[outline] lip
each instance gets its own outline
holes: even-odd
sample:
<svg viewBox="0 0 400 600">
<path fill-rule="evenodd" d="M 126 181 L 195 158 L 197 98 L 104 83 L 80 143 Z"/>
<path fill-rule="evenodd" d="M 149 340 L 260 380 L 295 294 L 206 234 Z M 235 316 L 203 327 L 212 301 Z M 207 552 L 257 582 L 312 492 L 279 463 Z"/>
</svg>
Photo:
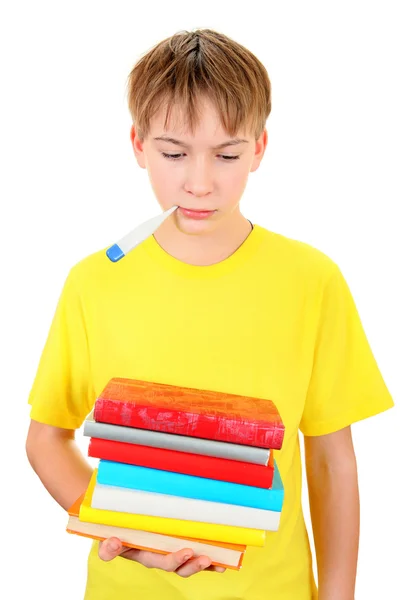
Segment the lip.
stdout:
<svg viewBox="0 0 400 600">
<path fill-rule="evenodd" d="M 190 209 L 182 207 L 179 207 L 179 211 L 185 216 L 189 218 L 196 219 L 204 219 L 210 216 L 217 211 L 213 210 L 195 209 Z"/>
</svg>

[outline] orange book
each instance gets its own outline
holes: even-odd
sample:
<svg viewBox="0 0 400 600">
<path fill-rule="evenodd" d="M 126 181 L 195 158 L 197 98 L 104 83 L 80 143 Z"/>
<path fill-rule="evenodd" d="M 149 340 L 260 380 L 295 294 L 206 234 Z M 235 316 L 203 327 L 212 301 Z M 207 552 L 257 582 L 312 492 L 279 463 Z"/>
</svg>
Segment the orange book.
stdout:
<svg viewBox="0 0 400 600">
<path fill-rule="evenodd" d="M 219 566 L 230 569 L 237 570 L 241 568 L 246 546 L 191 538 L 176 537 L 139 530 L 101 524 L 84 522 L 79 519 L 79 510 L 84 497 L 84 493 L 68 510 L 69 517 L 67 527 L 67 532 L 102 541 L 110 537 L 118 537 L 124 546 L 164 554 L 178 551 L 183 548 L 191 548 L 194 552 L 194 556 L 204 555 L 209 557 L 212 565 Z"/>
</svg>

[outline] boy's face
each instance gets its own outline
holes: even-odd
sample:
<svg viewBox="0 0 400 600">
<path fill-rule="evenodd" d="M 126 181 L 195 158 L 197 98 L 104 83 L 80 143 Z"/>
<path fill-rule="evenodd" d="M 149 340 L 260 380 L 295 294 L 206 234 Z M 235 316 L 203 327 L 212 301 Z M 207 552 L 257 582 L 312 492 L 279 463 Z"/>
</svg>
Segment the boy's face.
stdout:
<svg viewBox="0 0 400 600">
<path fill-rule="evenodd" d="M 257 141 L 248 133 L 241 130 L 233 140 L 224 130 L 213 104 L 204 99 L 200 107 L 201 114 L 199 124 L 194 134 L 190 133 L 178 109 L 172 111 L 167 130 L 164 129 L 165 109 L 154 116 L 151 122 L 150 132 L 143 141 L 139 140 L 134 125 L 131 130 L 131 138 L 136 158 L 140 167 L 147 169 L 152 188 L 161 207 L 165 210 L 174 205 L 178 205 L 179 209 L 174 214 L 175 225 L 184 233 L 195 234 L 210 232 L 223 223 L 233 225 L 243 219 L 239 211 L 239 202 L 245 188 L 249 173 L 257 169 L 263 156 L 267 142 L 267 134 L 265 130 Z M 190 212 L 190 210 L 210 212 Z"/>
</svg>

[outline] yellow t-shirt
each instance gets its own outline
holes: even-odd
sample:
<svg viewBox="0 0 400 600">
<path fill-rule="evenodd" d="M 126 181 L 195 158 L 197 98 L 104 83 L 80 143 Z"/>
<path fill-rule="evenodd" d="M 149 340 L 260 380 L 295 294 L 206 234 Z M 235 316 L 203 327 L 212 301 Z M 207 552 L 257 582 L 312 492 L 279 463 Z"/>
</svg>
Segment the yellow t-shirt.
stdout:
<svg viewBox="0 0 400 600">
<path fill-rule="evenodd" d="M 284 482 L 285 496 L 279 532 L 267 532 L 265 548 L 248 547 L 241 571 L 203 572 L 187 579 L 120 558 L 107 563 L 99 560 L 94 542 L 88 561 L 88 579 L 85 600 L 129 600 L 133 598 L 175 600 L 310 600 L 317 597 L 313 580 L 310 549 L 301 507 L 301 468 L 298 430 L 309 436 L 327 434 L 387 409 L 394 405 L 369 346 L 350 292 L 340 270 L 332 260 L 317 249 L 256 226 L 241 246 L 226 260 L 210 266 L 189 265 L 169 256 L 152 236 L 117 263 L 110 262 L 103 250 L 84 259 L 71 269 L 62 292 L 30 395 L 31 419 L 65 428 L 79 428 L 97 397 L 111 377 L 125 377 L 271 399 L 277 406 L 286 428 L 283 446 L 275 455 Z"/>
</svg>

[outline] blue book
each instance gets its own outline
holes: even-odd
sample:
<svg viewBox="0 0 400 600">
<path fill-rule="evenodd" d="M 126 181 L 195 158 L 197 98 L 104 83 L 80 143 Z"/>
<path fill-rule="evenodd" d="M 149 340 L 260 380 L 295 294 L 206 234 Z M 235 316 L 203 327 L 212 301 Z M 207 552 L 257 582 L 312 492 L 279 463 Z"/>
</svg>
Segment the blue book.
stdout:
<svg viewBox="0 0 400 600">
<path fill-rule="evenodd" d="M 206 478 L 111 461 L 100 459 L 98 467 L 97 480 L 99 484 L 128 488 L 145 491 L 230 504 L 281 512 L 283 503 L 284 491 L 279 471 L 275 461 L 273 483 L 271 489 L 267 489 Z"/>
</svg>

